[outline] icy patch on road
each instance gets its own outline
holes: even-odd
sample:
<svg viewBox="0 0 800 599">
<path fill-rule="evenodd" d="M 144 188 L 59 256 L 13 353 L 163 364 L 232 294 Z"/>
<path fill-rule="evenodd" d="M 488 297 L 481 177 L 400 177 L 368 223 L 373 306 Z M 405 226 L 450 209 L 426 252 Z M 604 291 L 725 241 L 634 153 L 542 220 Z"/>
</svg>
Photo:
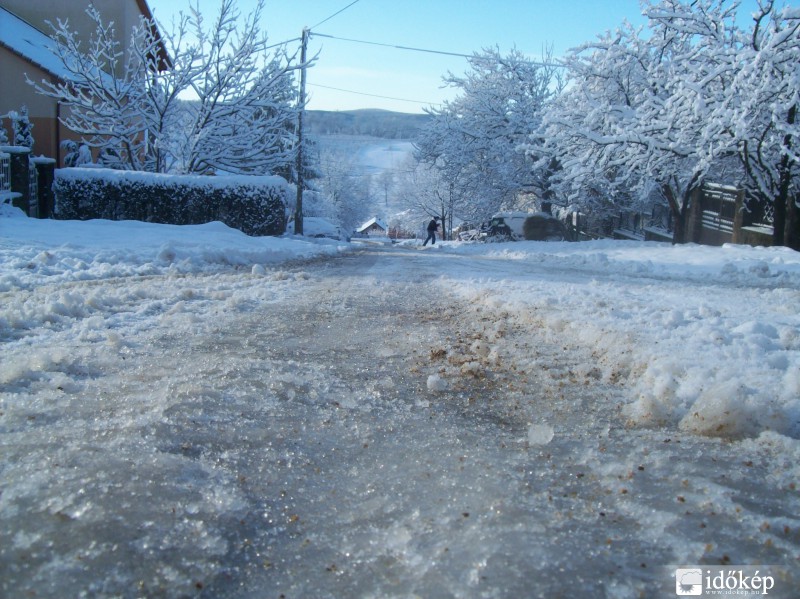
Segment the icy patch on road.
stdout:
<svg viewBox="0 0 800 599">
<path fill-rule="evenodd" d="M 674 563 L 787 563 L 787 584 L 797 586 L 798 537 L 797 440 L 770 431 L 736 442 L 700 436 L 677 428 L 628 429 L 621 408 L 636 358 L 615 352 L 616 342 L 630 334 L 625 350 L 640 340 L 629 327 L 616 334 L 603 328 L 617 322 L 640 323 L 652 294 L 611 306 L 597 283 L 589 287 L 597 320 L 575 319 L 569 309 L 586 299 L 566 300 L 561 291 L 587 289 L 571 280 L 541 288 L 541 302 L 521 301 L 531 290 L 508 274 L 501 289 L 488 278 L 466 302 L 450 295 L 458 285 L 439 276 L 454 255 L 410 252 L 414 257 L 374 250 L 343 260 L 299 267 L 97 281 L 76 286 L 96 299 L 48 323 L 34 317 L 29 328 L 14 328 L 3 347 L 12 358 L 0 396 L 0 437 L 3 449 L 0 527 L 12 542 L 0 544 L 0 590 L 8 596 L 206 596 L 238 599 L 266 594 L 305 597 L 432 596 L 529 596 L 533 580 L 539 595 L 652 596 L 662 587 L 661 567 Z M 723 322 L 705 322 L 718 340 L 743 335 L 763 346 L 795 342 L 781 325 L 729 331 Z M 74 292 L 73 281 L 64 288 L 15 290 L 33 307 L 57 291 Z M 663 394 L 699 384 L 690 377 L 660 378 Z M 687 307 L 663 321 L 678 332 L 693 322 Z M 725 311 L 708 307 L 697 311 L 713 319 Z M 412 279 L 437 280 L 437 285 L 411 285 Z M 427 381 L 447 383 L 433 394 Z M 673 355 L 675 373 L 686 365 Z"/>
</svg>

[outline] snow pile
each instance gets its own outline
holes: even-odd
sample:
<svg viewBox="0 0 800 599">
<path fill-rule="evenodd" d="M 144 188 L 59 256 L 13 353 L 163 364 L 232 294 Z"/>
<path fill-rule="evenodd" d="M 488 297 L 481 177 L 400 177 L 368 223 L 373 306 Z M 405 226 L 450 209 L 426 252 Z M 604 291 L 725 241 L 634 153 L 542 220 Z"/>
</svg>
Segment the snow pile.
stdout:
<svg viewBox="0 0 800 599">
<path fill-rule="evenodd" d="M 13 336 L 15 330 L 30 330 L 51 325 L 63 320 L 86 318 L 88 327 L 92 315 L 101 315 L 122 308 L 128 300 L 124 295 L 115 297 L 99 296 L 89 287 L 80 286 L 66 291 L 53 286 L 119 277 L 151 277 L 165 274 L 176 277 L 186 273 L 240 271 L 256 276 L 266 276 L 265 266 L 346 251 L 349 245 L 328 240 L 319 242 L 300 238 L 250 237 L 219 222 L 186 226 L 154 224 L 132 221 L 43 221 L 26 218 L 18 209 L 2 204 L 0 217 L 0 292 L 27 290 L 33 294 L 20 303 L 6 302 L 0 308 L 0 339 Z"/>
<path fill-rule="evenodd" d="M 715 247 L 604 240 L 577 244 L 524 242 L 493 247 L 452 245 L 448 250 L 460 254 L 481 254 L 498 260 L 496 275 L 488 279 L 448 278 L 446 285 L 490 311 L 506 311 L 516 326 L 543 329 L 566 345 L 588 350 L 587 359 L 602 372 L 603 381 L 625 384 L 630 399 L 622 413 L 629 424 L 676 427 L 687 432 L 729 438 L 753 436 L 766 429 L 794 436 L 800 435 L 800 322 L 796 308 L 800 293 L 800 254 L 785 248 L 756 248 L 730 245 Z"/>
<path fill-rule="evenodd" d="M 46 281 L 87 280 L 123 276 L 216 271 L 233 267 L 248 268 L 337 253 L 348 248 L 348 244 L 299 238 L 250 237 L 219 222 L 182 226 L 146 223 L 138 221 L 41 221 L 27 218 L 17 209 L 3 204 L 0 214 L 0 242 L 5 260 L 0 265 L 0 291 L 20 287 L 31 288 Z"/>
</svg>

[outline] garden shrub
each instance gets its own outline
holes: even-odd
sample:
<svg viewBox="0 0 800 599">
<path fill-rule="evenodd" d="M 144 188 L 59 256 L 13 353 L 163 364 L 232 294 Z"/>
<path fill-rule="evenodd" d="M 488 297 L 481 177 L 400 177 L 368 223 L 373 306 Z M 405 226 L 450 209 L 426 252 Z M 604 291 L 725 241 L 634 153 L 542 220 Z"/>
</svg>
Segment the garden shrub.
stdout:
<svg viewBox="0 0 800 599">
<path fill-rule="evenodd" d="M 290 195 L 290 186 L 284 179 L 274 176 L 210 176 L 157 174 L 96 168 L 69 168 L 56 170 L 54 186 L 56 219 L 85 220 L 92 219 L 131 220 L 178 225 L 197 224 L 218 221 L 252 236 L 284 234 L 286 224 L 286 208 Z"/>
</svg>

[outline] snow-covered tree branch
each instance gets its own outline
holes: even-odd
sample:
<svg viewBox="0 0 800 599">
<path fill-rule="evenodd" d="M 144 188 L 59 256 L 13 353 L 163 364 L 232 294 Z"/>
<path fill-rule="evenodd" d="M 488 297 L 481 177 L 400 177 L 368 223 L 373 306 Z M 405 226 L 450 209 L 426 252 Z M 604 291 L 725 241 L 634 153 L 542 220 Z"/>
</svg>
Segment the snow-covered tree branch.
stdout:
<svg viewBox="0 0 800 599">
<path fill-rule="evenodd" d="M 431 110 L 432 122 L 423 132 L 417 143 L 417 158 L 439 170 L 455 203 L 453 207 L 458 217 L 466 219 L 484 218 L 500 208 L 513 207 L 521 191 L 532 190 L 535 183 L 530 164 L 517 149 L 537 127 L 543 107 L 560 91 L 559 69 L 551 65 L 549 54 L 543 63 L 534 62 L 514 49 L 505 57 L 496 49 L 487 49 L 469 59 L 470 71 L 463 76 L 447 75 L 445 83 L 462 91 L 460 95 L 440 108 Z"/>
<path fill-rule="evenodd" d="M 740 63 L 742 67 L 733 82 L 732 93 L 725 108 L 729 118 L 729 131 L 738 147 L 740 156 L 746 170 L 748 187 L 753 196 L 774 207 L 774 241 L 776 245 L 787 245 L 800 251 L 800 217 L 798 179 L 800 175 L 800 124 L 797 113 L 800 100 L 800 9 L 788 7 L 778 10 L 771 0 L 761 0 L 759 13 L 754 16 L 754 26 L 749 39 L 751 44 L 742 46 Z"/>
<path fill-rule="evenodd" d="M 218 16 L 208 30 L 198 8 L 194 8 L 188 21 L 198 42 L 191 52 L 192 66 L 198 70 L 190 85 L 197 96 L 197 101 L 188 105 L 188 115 L 185 123 L 188 133 L 182 140 L 186 143 L 181 150 L 182 170 L 186 172 L 202 172 L 217 170 L 241 173 L 259 173 L 272 172 L 294 160 L 294 128 L 297 116 L 297 94 L 291 74 L 299 67 L 281 48 L 270 56 L 266 36 L 262 35 L 258 24 L 262 18 L 264 2 L 260 0 L 253 14 L 248 15 L 240 31 L 237 24 L 240 16 L 233 0 L 223 0 Z"/>
<path fill-rule="evenodd" d="M 559 164 L 560 191 L 566 199 L 585 200 L 588 190 L 605 188 L 604 199 L 640 197 L 655 184 L 673 211 L 676 242 L 685 240 L 684 224 L 693 190 L 710 178 L 722 178 L 737 155 L 745 167 L 730 183 L 745 184 L 760 200 L 775 207 L 775 244 L 783 244 L 785 237 L 797 236 L 796 206 L 798 81 L 800 77 L 798 9 L 777 10 L 771 0 L 762 0 L 751 31 L 744 31 L 734 23 L 739 4 L 716 0 L 666 0 L 641 3 L 650 23 L 646 32 L 627 24 L 573 51 L 566 61 L 570 70 L 570 89 L 549 107 L 539 136 L 547 140 L 547 153 L 537 155 L 540 167 L 546 162 Z"/>
<path fill-rule="evenodd" d="M 567 60 L 571 77 L 570 89 L 546 116 L 544 134 L 551 152 L 563 169 L 560 175 L 573 196 L 580 197 L 582 188 L 602 185 L 608 189 L 607 198 L 641 195 L 654 181 L 673 210 L 676 240 L 681 241 L 691 193 L 720 159 L 732 152 L 729 141 L 711 133 L 707 118 L 735 74 L 735 56 L 732 51 L 739 41 L 733 24 L 733 9 L 713 0 L 698 0 L 690 5 L 677 0 L 665 0 L 655 5 L 643 4 L 644 12 L 650 19 L 650 32 L 646 34 L 627 23 L 617 30 L 577 49 Z"/>
<path fill-rule="evenodd" d="M 144 82 L 139 65 L 130 60 L 126 64 L 121 43 L 112 24 L 104 24 L 98 10 L 91 5 L 86 12 L 95 25 L 95 33 L 85 44 L 70 30 L 68 22 L 59 20 L 53 27 L 53 37 L 56 43 L 55 50 L 63 66 L 64 72 L 59 82 L 44 80 L 32 83 L 39 93 L 55 98 L 65 107 L 61 120 L 64 126 L 83 137 L 84 141 L 92 147 L 113 148 L 122 166 L 136 170 L 144 170 L 144 140 L 147 136 L 147 123 L 141 119 L 142 110 L 138 104 Z M 144 35 L 141 23 L 134 28 L 132 35 L 138 37 Z"/>
<path fill-rule="evenodd" d="M 132 32 L 128 53 L 124 53 L 113 24 L 104 24 L 98 11 L 91 6 L 87 11 L 97 27 L 86 47 L 64 21 L 53 28 L 57 51 L 66 72 L 62 82 L 32 82 L 40 93 L 56 98 L 67 108 L 61 121 L 93 147 L 100 148 L 103 159 L 119 168 L 194 173 L 222 172 L 264 174 L 287 170 L 294 159 L 294 130 L 298 108 L 293 72 L 302 66 L 281 46 L 272 49 L 258 24 L 263 16 L 264 0 L 260 0 L 240 26 L 235 0 L 222 0 L 216 17 L 208 27 L 197 5 L 191 8 L 157 38 L 155 24 L 142 19 Z M 158 45 L 164 43 L 171 62 L 165 65 Z"/>
</svg>

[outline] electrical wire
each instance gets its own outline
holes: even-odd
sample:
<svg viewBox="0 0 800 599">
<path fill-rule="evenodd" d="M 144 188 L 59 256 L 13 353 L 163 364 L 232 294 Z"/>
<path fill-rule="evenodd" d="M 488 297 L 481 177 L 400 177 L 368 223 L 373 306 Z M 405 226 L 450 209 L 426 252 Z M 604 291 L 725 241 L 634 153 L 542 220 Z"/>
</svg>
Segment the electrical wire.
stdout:
<svg viewBox="0 0 800 599">
<path fill-rule="evenodd" d="M 347 93 L 372 97 L 418 104 L 439 106 L 442 104 L 431 102 L 393 97 L 362 92 L 324 85 L 320 84 L 308 83 L 306 84 L 310 86 L 328 89 Z"/>
<path fill-rule="evenodd" d="M 335 13 L 331 15 L 322 21 L 313 26 L 308 30 L 312 30 L 328 21 L 332 19 L 336 16 L 348 9 L 361 0 L 355 0 L 349 4 Z"/>
<path fill-rule="evenodd" d="M 386 47 L 390 48 L 422 52 L 445 55 L 468 58 L 471 58 L 475 55 L 470 55 L 459 53 L 426 49 L 405 46 L 376 42 L 367 41 L 341 37 L 314 32 L 313 36 L 323 37 L 341 41 Z"/>
<path fill-rule="evenodd" d="M 341 9 L 307 30 L 310 37 L 316 36 L 340 41 L 385 47 L 395 49 L 456 57 L 470 59 L 475 58 L 476 54 L 468 54 L 400 45 L 347 38 L 314 32 L 312 30 L 329 21 L 354 5 L 361 0 L 354 0 Z M 417 100 L 380 95 L 318 84 L 308 83 L 309 86 L 327 89 L 351 94 L 422 105 L 441 106 L 443 104 Z M 565 68 L 563 64 L 552 62 L 528 61 L 530 65 L 553 68 Z"/>
<path fill-rule="evenodd" d="M 321 37 L 342 41 L 385 47 L 396 49 L 434 54 L 467 58 L 476 58 L 476 54 L 467 54 L 445 51 L 398 45 L 347 38 L 320 33 L 315 32 L 311 35 Z M 529 64 L 536 66 L 563 68 L 565 65 L 553 62 L 528 61 Z"/>
<path fill-rule="evenodd" d="M 272 49 L 278 47 L 287 45 L 290 43 L 298 41 L 302 41 L 302 37 L 297 37 L 267 46 L 264 48 L 265 50 Z"/>
</svg>

